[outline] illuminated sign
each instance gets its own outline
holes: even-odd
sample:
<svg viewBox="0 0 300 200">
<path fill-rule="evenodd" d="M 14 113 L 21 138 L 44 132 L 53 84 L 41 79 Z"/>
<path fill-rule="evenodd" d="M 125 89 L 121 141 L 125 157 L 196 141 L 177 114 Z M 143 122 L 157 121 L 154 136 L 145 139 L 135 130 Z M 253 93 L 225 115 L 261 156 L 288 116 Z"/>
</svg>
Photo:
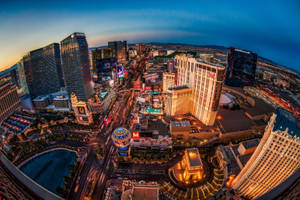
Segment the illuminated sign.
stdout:
<svg viewBox="0 0 300 200">
<path fill-rule="evenodd" d="M 139 138 L 140 137 L 139 132 L 133 132 L 132 138 Z"/>
<path fill-rule="evenodd" d="M 77 107 L 78 113 L 81 114 L 86 114 L 85 109 L 85 107 L 81 106 L 82 107 Z"/>
</svg>

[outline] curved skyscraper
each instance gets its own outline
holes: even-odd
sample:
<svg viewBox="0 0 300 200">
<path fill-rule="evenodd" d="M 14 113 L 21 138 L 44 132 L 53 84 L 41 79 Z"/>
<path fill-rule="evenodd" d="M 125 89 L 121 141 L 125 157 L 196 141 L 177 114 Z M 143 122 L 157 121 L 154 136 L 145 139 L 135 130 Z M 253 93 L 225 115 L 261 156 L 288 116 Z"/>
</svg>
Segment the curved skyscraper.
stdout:
<svg viewBox="0 0 300 200">
<path fill-rule="evenodd" d="M 292 114 L 282 109 L 278 109 L 271 118 L 267 127 L 266 127 L 264 135 L 255 151 L 243 169 L 233 181 L 233 188 L 237 190 L 241 195 L 251 199 L 254 199 L 271 190 L 290 176 L 300 167 L 300 132 L 299 123 Z"/>
<path fill-rule="evenodd" d="M 88 46 L 85 35 L 86 34 L 77 32 L 72 34 L 63 40 L 61 42 L 61 49 L 62 67 L 65 80 L 65 85 L 69 95 L 71 96 L 72 93 L 76 94 L 78 100 L 82 101 L 86 101 L 92 96 L 94 92 L 93 90 L 91 77 L 90 72 L 90 66 L 89 59 Z"/>
<path fill-rule="evenodd" d="M 26 55 L 22 59 L 19 64 L 20 76 L 21 77 L 23 72 L 25 75 L 27 84 L 31 97 L 35 97 L 59 91 L 63 85 L 63 79 L 61 69 L 60 52 L 58 43 L 54 43 L 47 46 L 31 51 Z"/>
</svg>

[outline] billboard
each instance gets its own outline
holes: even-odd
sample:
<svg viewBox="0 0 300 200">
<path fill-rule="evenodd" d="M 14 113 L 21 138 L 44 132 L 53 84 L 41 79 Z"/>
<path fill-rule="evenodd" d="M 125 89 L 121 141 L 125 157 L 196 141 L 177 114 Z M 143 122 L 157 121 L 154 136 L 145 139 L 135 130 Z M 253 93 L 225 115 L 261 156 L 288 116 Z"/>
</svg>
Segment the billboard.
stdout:
<svg viewBox="0 0 300 200">
<path fill-rule="evenodd" d="M 98 73 L 101 72 L 108 72 L 112 70 L 112 67 L 113 69 L 116 65 L 116 64 L 115 60 L 109 59 L 103 59 L 95 61 L 98 63 L 96 64 Z"/>
<path fill-rule="evenodd" d="M 122 66 L 117 66 L 117 74 L 119 78 L 123 78 L 124 76 L 124 67 Z"/>
</svg>

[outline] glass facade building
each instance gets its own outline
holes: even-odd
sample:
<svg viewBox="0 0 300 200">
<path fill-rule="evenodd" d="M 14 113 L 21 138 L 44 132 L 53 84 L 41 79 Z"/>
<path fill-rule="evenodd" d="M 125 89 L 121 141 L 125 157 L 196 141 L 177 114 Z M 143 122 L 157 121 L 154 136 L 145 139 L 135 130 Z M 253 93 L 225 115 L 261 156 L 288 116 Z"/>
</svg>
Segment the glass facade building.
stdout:
<svg viewBox="0 0 300 200">
<path fill-rule="evenodd" d="M 127 60 L 128 58 L 128 52 L 127 41 L 111 41 L 113 42 L 108 42 L 108 46 L 112 51 L 112 56 L 117 59 L 120 60 Z"/>
<path fill-rule="evenodd" d="M 0 111 L 1 109 L 0 116 L 0 124 L 8 117 L 17 110 L 20 106 L 20 101 L 19 97 L 17 93 L 17 87 L 13 82 L 9 73 L 3 72 L 1 72 L 0 75 Z"/>
<path fill-rule="evenodd" d="M 63 77 L 61 67 L 59 43 L 54 43 L 45 47 L 32 51 L 28 54 L 24 56 L 22 60 L 18 64 L 19 78 L 21 79 L 22 85 L 25 85 L 23 78 L 24 74 L 25 75 L 28 88 L 30 94 L 33 98 L 38 96 L 47 94 L 59 91 L 64 85 L 63 81 Z"/>
<path fill-rule="evenodd" d="M 225 84 L 231 86 L 249 86 L 253 84 L 255 80 L 255 76 L 257 60 L 257 54 L 256 54 L 252 52 L 238 49 L 231 47 L 228 50 L 227 60 L 226 75 Z"/>
<path fill-rule="evenodd" d="M 87 41 L 84 33 L 74 33 L 61 41 L 61 50 L 62 66 L 65 82 L 65 86 L 70 97 L 72 93 L 76 94 L 78 100 L 83 101 L 87 101 L 94 93 L 92 85 L 92 81 L 90 73 L 90 67 L 88 47 Z"/>
</svg>

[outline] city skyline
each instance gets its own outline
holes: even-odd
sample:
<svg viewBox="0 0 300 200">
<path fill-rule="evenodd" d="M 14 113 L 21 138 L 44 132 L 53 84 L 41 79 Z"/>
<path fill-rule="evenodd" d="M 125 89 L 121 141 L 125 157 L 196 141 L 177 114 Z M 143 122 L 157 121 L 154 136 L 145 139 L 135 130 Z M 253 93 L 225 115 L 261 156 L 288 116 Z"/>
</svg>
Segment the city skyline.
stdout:
<svg viewBox="0 0 300 200">
<path fill-rule="evenodd" d="M 299 71 L 300 67 L 294 59 L 300 52 L 298 36 L 300 32 L 297 9 L 300 5 L 295 1 L 290 1 L 288 5 L 282 1 L 266 1 L 263 7 L 258 6 L 258 1 L 245 2 L 241 3 L 237 1 L 212 3 L 194 1 L 184 4 L 172 1 L 157 2 L 153 1 L 148 3 L 142 2 L 116 2 L 112 3 L 91 1 L 85 4 L 68 2 L 60 3 L 56 1 L 42 3 L 38 2 L 26 3 L 19 1 L 14 4 L 4 1 L 0 9 L 1 40 L 0 69 L 8 68 L 17 62 L 23 56 L 30 51 L 41 47 L 53 42 L 59 42 L 65 35 L 77 31 L 86 33 L 90 47 L 103 45 L 112 40 L 126 40 L 130 43 L 141 42 L 176 42 L 200 45 L 217 45 L 232 46 L 252 51 L 277 63 Z"/>
<path fill-rule="evenodd" d="M 249 1 L 195 1 L 124 1 L 119 0 L 108 2 L 101 0 L 75 1 L 41 1 L 35 0 L 10 2 L 2 0 L 0 10 L 0 112 L 0 199 L 87 200 L 202 200 L 206 199 L 229 200 L 253 199 L 257 200 L 300 199 L 300 71 L 298 57 L 300 50 L 300 22 L 299 3 L 293 0 L 287 3 L 282 0 Z"/>
</svg>

